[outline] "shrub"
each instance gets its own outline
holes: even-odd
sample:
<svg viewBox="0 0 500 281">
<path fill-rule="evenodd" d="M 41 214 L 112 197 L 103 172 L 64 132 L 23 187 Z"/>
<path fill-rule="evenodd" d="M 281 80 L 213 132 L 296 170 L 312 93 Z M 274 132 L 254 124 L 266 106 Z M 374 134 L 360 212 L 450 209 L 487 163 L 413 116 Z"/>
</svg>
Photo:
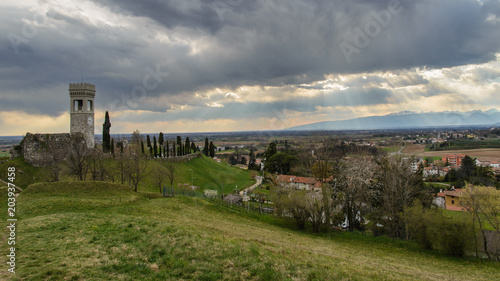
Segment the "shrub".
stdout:
<svg viewBox="0 0 500 281">
<path fill-rule="evenodd" d="M 415 201 L 412 207 L 405 209 L 404 214 L 407 225 L 408 237 L 418 242 L 423 249 L 436 249 L 448 255 L 456 257 L 463 257 L 469 251 L 473 249 L 475 240 L 475 227 L 471 217 L 467 216 L 448 216 L 440 209 L 425 209 L 419 201 Z"/>
<path fill-rule="evenodd" d="M 459 217 L 451 217 L 445 216 L 442 212 L 438 212 L 442 215 L 433 218 L 433 223 L 430 229 L 433 239 L 434 248 L 454 257 L 463 257 L 469 251 L 473 249 L 475 238 L 475 229 L 474 224 L 471 218 L 467 216 Z"/>
</svg>

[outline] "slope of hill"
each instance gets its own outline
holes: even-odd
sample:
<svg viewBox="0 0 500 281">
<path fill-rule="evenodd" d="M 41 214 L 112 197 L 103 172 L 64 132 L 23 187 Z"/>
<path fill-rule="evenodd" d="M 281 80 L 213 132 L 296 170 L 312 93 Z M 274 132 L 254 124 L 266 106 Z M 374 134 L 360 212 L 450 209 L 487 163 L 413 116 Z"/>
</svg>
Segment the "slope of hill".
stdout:
<svg viewBox="0 0 500 281">
<path fill-rule="evenodd" d="M 176 178 L 174 182 L 174 187 L 178 186 L 179 183 L 184 184 L 184 183 L 191 184 L 192 181 L 195 186 L 208 189 L 220 190 L 223 183 L 224 185 L 224 193 L 231 193 L 237 186 L 240 190 L 254 184 L 256 181 L 251 179 L 252 172 L 247 170 L 243 170 L 227 164 L 219 163 L 208 157 L 204 156 L 201 158 L 196 158 L 186 162 L 179 162 L 176 168 Z M 150 176 L 143 184 L 143 190 L 156 192 L 160 189 L 154 186 L 154 182 Z M 167 178 L 164 184 L 169 185 Z"/>
<path fill-rule="evenodd" d="M 195 158 L 187 162 L 178 162 L 175 171 L 174 188 L 181 184 L 191 184 L 192 181 L 195 186 L 203 188 L 219 190 L 224 182 L 224 193 L 230 193 L 237 187 L 241 190 L 255 183 L 255 181 L 251 179 L 252 171 L 244 170 L 222 163 L 218 163 L 208 157 L 204 156 L 200 158 Z M 15 167 L 17 171 L 16 185 L 22 188 L 25 188 L 33 183 L 46 182 L 51 180 L 49 168 L 36 168 L 26 162 L 21 156 L 17 158 L 0 164 L 0 179 L 7 181 L 7 167 Z M 155 184 L 153 177 L 153 167 L 157 167 L 160 161 L 150 160 L 147 172 L 148 176 L 139 184 L 139 191 L 159 192 L 159 188 Z M 106 163 L 107 172 L 113 171 L 115 182 L 120 181 L 119 169 L 115 159 L 109 159 Z M 70 181 L 75 179 L 61 172 L 61 179 Z M 167 178 L 165 177 L 162 185 L 170 185 Z M 62 163 L 60 167 L 65 167 Z M 88 175 L 87 179 L 91 178 Z"/>
<path fill-rule="evenodd" d="M 483 280 L 500 280 L 500 267 L 498 263 L 473 259 L 458 259 L 445 257 L 432 252 L 418 250 L 410 242 L 392 242 L 388 239 L 336 233 L 317 235 L 295 231 L 281 226 L 283 222 L 271 217 L 257 217 L 233 212 L 205 200 L 184 197 L 148 199 L 123 187 L 102 183 L 81 182 L 69 185 L 62 183 L 47 183 L 30 187 L 18 197 L 19 215 L 16 246 L 16 274 L 12 280 L 187 280 Z M 7 247 L 1 247 L 0 253 L 4 260 L 0 262 L 0 270 L 5 278 Z M 39 209 L 47 207 L 43 200 L 48 198 L 55 207 L 42 213 Z M 123 196 L 136 199 L 119 202 L 113 200 Z M 92 207 L 99 197 L 105 197 L 108 203 L 103 201 Z M 74 207 L 81 203 L 87 207 L 79 209 Z M 77 200 L 67 205 L 66 200 Z"/>
<path fill-rule="evenodd" d="M 452 111 L 440 112 L 417 113 L 408 111 L 381 116 L 373 116 L 337 121 L 327 121 L 293 127 L 287 130 L 349 130 L 372 129 L 388 129 L 413 128 L 451 126 L 463 126 L 486 125 L 491 126 L 500 121 L 500 112 L 495 109 L 491 109 L 483 112 L 479 110 L 467 112 Z"/>
</svg>

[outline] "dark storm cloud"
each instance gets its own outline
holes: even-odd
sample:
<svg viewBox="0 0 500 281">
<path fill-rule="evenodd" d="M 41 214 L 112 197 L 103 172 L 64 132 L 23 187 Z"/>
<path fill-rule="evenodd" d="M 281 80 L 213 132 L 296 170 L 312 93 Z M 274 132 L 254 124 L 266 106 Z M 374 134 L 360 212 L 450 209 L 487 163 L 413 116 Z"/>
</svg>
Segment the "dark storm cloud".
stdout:
<svg viewBox="0 0 500 281">
<path fill-rule="evenodd" d="M 112 0 L 102 0 L 94 2 L 108 7 L 115 12 L 150 18 L 170 29 L 180 26 L 205 30 L 211 33 L 215 33 L 221 29 L 224 23 L 224 14 L 229 11 L 243 14 L 252 10 L 256 2 L 255 0 L 193 0 L 189 1 L 161 0 L 145 0 L 141 1 L 127 0 L 122 1 Z"/>
<path fill-rule="evenodd" d="M 380 31 L 370 29 L 370 24 L 378 22 L 375 15 L 387 14 L 390 0 L 364 1 L 333 0 L 315 1 L 298 0 L 280 1 L 195 0 L 187 1 L 131 1 L 106 0 L 94 2 L 115 14 L 130 20 L 127 25 L 109 25 L 96 23 L 76 11 L 55 8 L 45 15 L 47 22 L 39 25 L 37 35 L 17 45 L 17 54 L 8 36 L 0 37 L 0 71 L 3 91 L 1 95 L 10 101 L 0 106 L 0 110 L 8 110 L 12 105 L 27 111 L 34 109 L 36 105 L 16 99 L 20 89 L 30 92 L 55 85 L 60 85 L 55 91 L 44 96 L 47 101 L 59 100 L 67 91 L 67 83 L 84 79 L 97 85 L 99 105 L 105 108 L 117 101 L 125 103 L 134 88 L 142 85 L 147 72 L 146 67 L 155 68 L 157 64 L 162 72 L 169 73 L 157 86 L 147 92 L 148 97 L 175 96 L 178 104 L 198 105 L 193 93 L 217 87 L 235 88 L 245 85 L 275 86 L 309 84 L 324 79 L 324 74 L 341 73 L 362 73 L 377 70 L 397 70 L 420 66 L 435 68 L 490 61 L 500 49 L 499 22 L 486 19 L 492 15 L 500 18 L 499 1 L 457 0 L 425 1 L 401 1 L 397 13 L 391 13 L 385 24 L 379 23 Z M 20 35 L 27 19 L 31 19 L 34 12 L 21 9 L 9 8 L 2 12 L 7 16 L 1 19 L 0 33 L 6 35 L 12 32 Z M 376 101 L 359 97 L 355 85 L 331 103 L 352 102 L 357 105 L 372 104 Z M 365 32 L 377 33 L 362 47 L 356 45 L 358 29 Z M 299 111 L 312 110 L 326 100 L 314 99 L 304 105 L 289 106 Z M 340 45 L 354 47 L 357 51 L 347 58 Z M 157 40 L 158 32 L 170 37 L 168 42 Z M 390 92 L 378 95 L 382 103 L 387 102 Z M 412 80 L 409 76 L 407 83 L 426 83 Z M 56 114 L 50 106 L 45 113 Z M 368 83 L 359 79 L 360 84 Z"/>
</svg>

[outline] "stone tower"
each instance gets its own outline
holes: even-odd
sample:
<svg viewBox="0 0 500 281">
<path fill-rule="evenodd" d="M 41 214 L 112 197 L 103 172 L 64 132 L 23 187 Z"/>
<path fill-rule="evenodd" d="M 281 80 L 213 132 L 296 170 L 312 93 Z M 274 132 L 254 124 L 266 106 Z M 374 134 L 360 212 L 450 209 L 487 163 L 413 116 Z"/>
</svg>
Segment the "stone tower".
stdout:
<svg viewBox="0 0 500 281">
<path fill-rule="evenodd" d="M 94 107 L 95 85 L 87 83 L 69 83 L 69 92 L 71 104 L 70 107 L 70 133 L 73 134 L 79 132 L 84 135 L 88 148 L 93 148 L 95 143 L 94 136 Z"/>
</svg>

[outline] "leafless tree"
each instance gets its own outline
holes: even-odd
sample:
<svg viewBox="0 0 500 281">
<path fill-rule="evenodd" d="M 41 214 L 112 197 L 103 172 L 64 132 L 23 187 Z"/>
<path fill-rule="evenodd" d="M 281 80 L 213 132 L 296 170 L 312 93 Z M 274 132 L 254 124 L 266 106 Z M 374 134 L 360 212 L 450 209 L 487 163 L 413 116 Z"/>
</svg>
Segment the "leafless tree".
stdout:
<svg viewBox="0 0 500 281">
<path fill-rule="evenodd" d="M 331 182 L 333 203 L 336 210 L 342 210 L 342 217 L 347 218 L 348 229 L 352 232 L 356 228 L 363 229 L 364 217 L 367 208 L 371 190 L 370 188 L 372 177 L 373 179 L 374 164 L 371 158 L 362 156 L 352 157 L 343 160 L 339 168 L 339 172 L 334 180 Z"/>
<path fill-rule="evenodd" d="M 158 186 L 160 193 L 162 193 L 162 184 L 165 180 L 166 173 L 166 169 L 164 165 L 163 164 L 164 161 L 160 160 L 161 161 L 155 161 L 157 162 L 155 166 L 153 166 L 153 170 L 152 175 L 153 173 L 153 179 L 156 186 Z"/>
<path fill-rule="evenodd" d="M 407 232 L 405 228 L 405 220 L 401 217 L 405 207 L 410 205 L 417 197 L 426 206 L 430 205 L 432 199 L 430 193 L 425 190 L 422 179 L 421 173 L 414 173 L 411 169 L 411 163 L 414 159 L 406 159 L 399 156 L 391 158 L 383 157 L 376 159 L 376 169 L 371 193 L 373 207 L 377 209 L 377 220 L 381 222 L 391 237 L 404 237 Z"/>
<path fill-rule="evenodd" d="M 69 149 L 66 164 L 69 170 L 70 174 L 74 175 L 79 181 L 85 180 L 88 169 L 86 158 L 88 157 L 89 153 L 84 136 L 80 133 L 76 133 L 71 136 L 70 139 Z"/>
<path fill-rule="evenodd" d="M 311 170 L 311 172 L 316 179 L 321 183 L 321 196 L 310 197 L 314 203 L 310 205 L 311 211 L 319 212 L 320 209 L 324 214 L 324 220 L 320 220 L 320 224 L 323 222 L 328 225 L 330 223 L 332 210 L 331 193 L 332 195 L 330 185 L 326 183 L 331 180 L 336 176 L 339 164 L 339 163 L 343 157 L 342 151 L 338 150 L 336 146 L 339 141 L 322 136 L 319 140 L 314 149 L 313 164 Z M 316 201 L 320 198 L 322 199 L 322 204 Z"/>
<path fill-rule="evenodd" d="M 105 180 L 106 171 L 105 162 L 105 156 L 101 149 L 95 148 L 93 148 L 90 152 L 87 158 L 89 168 L 91 176 L 94 181 L 98 180 L 103 181 Z"/>
<path fill-rule="evenodd" d="M 140 144 L 141 140 L 140 132 L 137 129 L 132 135 L 132 143 L 129 156 L 126 162 L 126 172 L 127 176 L 131 183 L 134 188 L 134 191 L 137 192 L 139 183 L 147 176 L 148 160 L 141 152 Z"/>
<path fill-rule="evenodd" d="M 177 161 L 175 157 L 168 158 L 165 162 L 166 173 L 165 174 L 167 178 L 170 183 L 171 190 L 172 194 L 172 196 L 174 196 L 173 187 L 173 183 L 175 179 L 176 174 L 175 173 L 177 162 Z"/>
<path fill-rule="evenodd" d="M 44 151 L 44 157 L 45 161 L 44 161 L 43 165 L 49 167 L 51 171 L 51 176 L 54 181 L 59 181 L 61 169 L 61 165 L 67 156 L 68 152 L 68 144 L 66 143 L 62 144 L 56 140 L 47 139 L 46 147 Z"/>
</svg>

